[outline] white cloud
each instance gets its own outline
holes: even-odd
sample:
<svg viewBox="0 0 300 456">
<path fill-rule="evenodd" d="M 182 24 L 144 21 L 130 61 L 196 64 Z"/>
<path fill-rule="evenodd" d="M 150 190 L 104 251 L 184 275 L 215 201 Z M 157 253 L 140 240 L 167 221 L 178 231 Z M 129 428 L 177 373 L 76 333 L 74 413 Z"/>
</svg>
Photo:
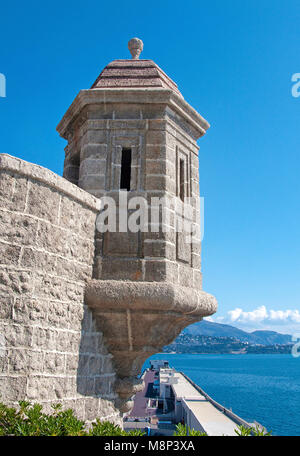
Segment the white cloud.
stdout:
<svg viewBox="0 0 300 456">
<path fill-rule="evenodd" d="M 290 334 L 300 331 L 300 313 L 298 309 L 294 310 L 286 309 L 288 310 L 279 310 L 267 309 L 266 306 L 261 306 L 251 311 L 246 311 L 239 307 L 229 311 L 225 317 L 214 316 L 214 320 L 210 321 L 221 322 L 227 324 L 231 324 L 245 330 L 251 331 L 257 329 L 267 329 Z"/>
<path fill-rule="evenodd" d="M 269 316 L 270 320 L 276 320 L 285 321 L 289 320 L 293 322 L 300 323 L 300 314 L 298 310 L 287 310 L 283 311 L 279 310 L 278 311 L 270 310 Z"/>
<path fill-rule="evenodd" d="M 214 315 L 214 317 L 209 316 L 204 318 L 206 321 L 220 323 L 224 321 L 225 317 L 223 316 Z"/>
<path fill-rule="evenodd" d="M 252 311 L 246 312 L 241 309 L 242 308 L 237 308 L 234 310 L 228 312 L 228 313 L 230 317 L 231 321 L 254 322 L 258 321 L 259 322 L 264 320 L 268 318 L 268 314 L 267 310 L 265 306 L 262 306 Z"/>
</svg>

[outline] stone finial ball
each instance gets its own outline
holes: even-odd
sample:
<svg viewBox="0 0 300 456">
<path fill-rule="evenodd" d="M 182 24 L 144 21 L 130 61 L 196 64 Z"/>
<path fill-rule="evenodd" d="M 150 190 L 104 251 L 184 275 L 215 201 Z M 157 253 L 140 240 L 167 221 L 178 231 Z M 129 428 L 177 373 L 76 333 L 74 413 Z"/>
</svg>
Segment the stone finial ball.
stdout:
<svg viewBox="0 0 300 456">
<path fill-rule="evenodd" d="M 139 59 L 139 57 L 143 49 L 143 41 L 138 38 L 132 38 L 128 43 L 128 48 L 132 56 L 132 59 Z"/>
</svg>

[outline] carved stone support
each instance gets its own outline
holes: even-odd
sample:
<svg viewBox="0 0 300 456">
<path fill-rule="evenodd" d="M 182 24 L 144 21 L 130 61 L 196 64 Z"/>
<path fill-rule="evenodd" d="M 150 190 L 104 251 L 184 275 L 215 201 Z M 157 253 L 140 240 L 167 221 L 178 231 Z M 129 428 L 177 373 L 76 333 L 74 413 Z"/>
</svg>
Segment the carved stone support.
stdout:
<svg viewBox="0 0 300 456">
<path fill-rule="evenodd" d="M 215 312 L 217 307 L 216 299 L 211 295 L 202 291 L 163 282 L 143 282 L 91 280 L 86 286 L 85 299 L 87 304 L 92 310 L 99 329 L 103 332 L 105 344 L 113 357 L 113 362 L 118 378 L 114 388 L 120 399 L 118 406 L 123 413 L 133 405 L 127 400 L 142 387 L 141 382 L 136 377 L 140 372 L 142 365 L 149 356 L 161 351 L 163 347 L 173 341 L 183 328 Z"/>
</svg>

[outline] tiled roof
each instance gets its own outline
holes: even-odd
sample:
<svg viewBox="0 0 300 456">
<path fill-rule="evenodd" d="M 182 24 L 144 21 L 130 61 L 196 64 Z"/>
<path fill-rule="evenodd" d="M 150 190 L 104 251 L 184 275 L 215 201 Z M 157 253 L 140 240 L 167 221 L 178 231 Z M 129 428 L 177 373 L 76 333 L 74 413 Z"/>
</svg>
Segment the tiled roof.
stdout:
<svg viewBox="0 0 300 456">
<path fill-rule="evenodd" d="M 182 97 L 175 82 L 170 79 L 152 60 L 114 60 L 103 69 L 103 70 L 90 89 L 107 88 L 157 88 L 159 87 L 173 90 L 177 94 Z"/>
</svg>

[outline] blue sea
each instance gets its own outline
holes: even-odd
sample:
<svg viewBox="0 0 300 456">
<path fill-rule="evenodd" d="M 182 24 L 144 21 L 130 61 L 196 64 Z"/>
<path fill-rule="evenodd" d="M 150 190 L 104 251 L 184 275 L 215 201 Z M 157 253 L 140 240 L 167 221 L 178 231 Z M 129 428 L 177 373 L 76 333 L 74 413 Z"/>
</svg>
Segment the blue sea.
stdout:
<svg viewBox="0 0 300 456">
<path fill-rule="evenodd" d="M 214 399 L 241 417 L 250 422 L 257 421 L 271 431 L 273 435 L 300 436 L 300 358 L 295 358 L 290 355 L 235 355 L 157 354 L 148 359 L 167 359 L 172 367 L 183 372 L 188 376 Z M 144 363 L 144 368 L 148 367 L 149 360 Z"/>
</svg>

